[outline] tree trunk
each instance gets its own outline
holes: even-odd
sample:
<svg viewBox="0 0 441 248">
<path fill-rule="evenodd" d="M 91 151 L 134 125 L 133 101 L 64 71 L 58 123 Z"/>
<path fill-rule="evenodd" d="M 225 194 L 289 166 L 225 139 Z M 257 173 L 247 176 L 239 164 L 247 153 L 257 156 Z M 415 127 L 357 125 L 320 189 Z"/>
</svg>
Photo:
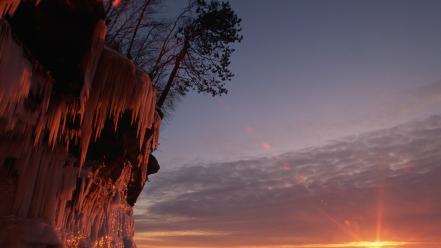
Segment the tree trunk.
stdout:
<svg viewBox="0 0 441 248">
<path fill-rule="evenodd" d="M 132 47 L 138 31 L 140 25 L 144 17 L 144 15 L 148 5 L 150 4 L 151 0 L 147 0 L 144 4 L 142 11 L 135 28 L 131 39 L 130 42 L 127 52 L 126 56 L 130 59 L 132 59 L 131 54 Z"/>
<path fill-rule="evenodd" d="M 175 78 L 180 67 L 180 65 L 182 61 L 185 57 L 188 51 L 189 46 L 189 42 L 185 41 L 183 48 L 181 49 L 176 58 L 176 59 L 172 72 L 171 72 L 166 85 L 162 92 L 161 93 L 160 97 L 158 100 L 157 104 L 157 108 L 161 109 L 163 105 L 165 102 L 165 100 L 169 93 L 173 84 Z"/>
</svg>

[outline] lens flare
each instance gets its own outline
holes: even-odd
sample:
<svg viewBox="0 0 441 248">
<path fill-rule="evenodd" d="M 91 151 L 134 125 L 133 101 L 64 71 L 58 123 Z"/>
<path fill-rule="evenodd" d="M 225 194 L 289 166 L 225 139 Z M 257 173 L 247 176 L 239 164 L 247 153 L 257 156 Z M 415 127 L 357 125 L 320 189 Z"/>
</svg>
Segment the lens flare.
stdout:
<svg viewBox="0 0 441 248">
<path fill-rule="evenodd" d="M 112 3 L 112 7 L 114 7 L 114 8 L 118 6 L 121 2 L 121 0 L 114 0 Z"/>
</svg>

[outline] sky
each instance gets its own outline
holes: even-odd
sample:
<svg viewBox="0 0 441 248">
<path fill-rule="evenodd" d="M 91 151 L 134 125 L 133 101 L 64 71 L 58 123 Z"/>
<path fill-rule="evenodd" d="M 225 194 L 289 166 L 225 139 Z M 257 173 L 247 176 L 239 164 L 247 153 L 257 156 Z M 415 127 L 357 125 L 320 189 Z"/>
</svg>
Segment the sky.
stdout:
<svg viewBox="0 0 441 248">
<path fill-rule="evenodd" d="M 441 206 L 439 178 L 441 174 L 440 139 L 441 118 L 428 116 L 441 113 L 441 2 L 425 0 L 333 0 L 276 1 L 250 0 L 231 0 L 231 5 L 242 19 L 243 39 L 232 58 L 232 68 L 236 77 L 228 83 L 229 95 L 216 98 L 192 93 L 184 98 L 170 119 L 166 120 L 161 130 L 160 148 L 155 153 L 161 165 L 160 173 L 152 176 L 136 206 L 135 215 L 137 228 L 136 239 L 139 247 L 351 247 L 351 242 L 380 239 L 401 240 L 409 243 L 395 245 L 419 248 L 440 247 Z M 170 5 L 176 9 L 181 2 L 171 1 Z"/>
<path fill-rule="evenodd" d="M 135 239 L 139 247 L 282 247 L 286 248 L 309 247 L 358 247 L 339 245 L 355 242 L 380 240 L 392 242 L 404 242 L 408 245 L 392 247 L 426 248 L 439 248 L 441 244 L 441 167 L 441 116 L 435 116 L 425 120 L 402 125 L 397 127 L 348 137 L 325 146 L 303 149 L 276 156 L 214 164 L 201 164 L 170 170 L 151 178 L 135 212 L 136 230 Z"/>
</svg>

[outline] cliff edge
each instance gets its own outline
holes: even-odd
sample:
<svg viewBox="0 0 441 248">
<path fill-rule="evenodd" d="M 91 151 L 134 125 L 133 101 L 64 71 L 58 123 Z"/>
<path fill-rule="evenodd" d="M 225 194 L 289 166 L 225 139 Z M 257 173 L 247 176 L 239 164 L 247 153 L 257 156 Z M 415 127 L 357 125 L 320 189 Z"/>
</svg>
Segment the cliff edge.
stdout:
<svg viewBox="0 0 441 248">
<path fill-rule="evenodd" d="M 132 61 L 104 45 L 106 30 L 101 2 L 91 0 L 71 1 L 59 0 L 19 1 L 1 0 L 0 5 L 0 60 L 0 193 L 0 247 L 136 247 L 132 239 L 134 233 L 132 208 L 146 181 L 149 174 L 156 172 L 159 167 L 151 152 L 157 149 L 161 117 L 156 110 L 156 92 L 148 75 L 134 65 Z"/>
</svg>

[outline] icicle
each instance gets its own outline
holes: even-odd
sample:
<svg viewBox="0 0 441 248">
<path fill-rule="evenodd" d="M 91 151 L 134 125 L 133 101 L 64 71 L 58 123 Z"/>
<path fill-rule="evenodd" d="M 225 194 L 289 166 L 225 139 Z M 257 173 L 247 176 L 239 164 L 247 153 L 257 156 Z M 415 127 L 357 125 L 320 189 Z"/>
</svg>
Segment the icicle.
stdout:
<svg viewBox="0 0 441 248">
<path fill-rule="evenodd" d="M 15 109 L 18 103 L 28 96 L 31 86 L 31 67 L 28 61 L 23 56 L 22 48 L 16 44 L 16 43 L 13 39 L 11 30 L 7 22 L 0 19 L 0 116 Z"/>
<path fill-rule="evenodd" d="M 58 100 L 51 100 L 53 81 L 49 75 L 35 64 L 34 69 L 24 55 L 22 49 L 13 39 L 9 25 L 0 18 L 0 118 L 8 123 L 0 126 L 0 136 L 6 133 L 14 135 L 0 140 L 0 162 L 12 158 L 16 159 L 14 166 L 17 171 L 17 177 L 12 179 L 5 194 L 10 195 L 11 201 L 0 204 L 0 212 L 9 214 L 22 218 L 34 218 L 47 224 L 63 237 L 65 247 L 76 247 L 81 245 L 85 247 L 124 247 L 124 242 L 129 242 L 133 236 L 133 224 L 132 209 L 126 202 L 128 185 L 131 179 L 133 166 L 141 167 L 144 182 L 146 174 L 150 152 L 157 147 L 161 119 L 155 110 L 156 100 L 156 93 L 148 75 L 140 70 L 129 60 L 109 48 L 102 48 L 106 29 L 103 21 L 99 22 L 95 29 L 91 49 L 86 57 L 83 70 L 85 82 L 80 98 L 76 101 Z M 108 166 L 85 160 L 89 144 L 99 138 L 106 122 L 111 120 L 118 129 L 119 118 L 125 111 L 130 111 L 132 124 L 136 125 L 139 144 L 138 164 L 123 163 L 119 177 L 110 179 Z M 67 147 L 72 140 L 79 143 L 81 150 L 80 158 L 71 158 Z M 10 13 L 14 7 L 13 1 L 0 0 L 0 13 Z M 73 129 L 68 122 L 79 116 L 80 129 Z M 31 109 L 25 107 L 25 102 L 37 98 Z"/>
<path fill-rule="evenodd" d="M 21 2 L 21 0 L 0 0 L 0 17 L 8 14 L 9 15 L 13 15 Z M 42 0 L 35 0 L 35 5 L 37 6 L 40 2 Z"/>
<path fill-rule="evenodd" d="M 1 0 L 0 3 L 0 16 L 3 16 L 7 14 L 12 15 L 13 15 L 19 4 L 20 4 L 21 0 Z M 37 3 L 38 5 L 38 2 Z"/>
<path fill-rule="evenodd" d="M 155 129 L 154 133 L 159 132 L 158 120 L 155 116 L 156 93 L 147 74 L 137 70 L 132 62 L 108 48 L 104 49 L 98 64 L 93 83 L 90 88 L 89 96 L 83 98 L 84 102 L 80 104 L 60 102 L 49 107 L 52 82 L 47 76 L 43 77 L 38 73 L 31 79 L 30 67 L 27 61 L 23 58 L 21 50 L 13 41 L 6 39 L 8 44 L 14 48 L 20 56 L 14 54 L 14 59 L 25 66 L 14 66 L 14 68 L 23 68 L 16 73 L 6 74 L 7 67 L 4 63 L 0 63 L 0 78 L 5 79 L 0 82 L 0 88 L 6 89 L 1 92 L 9 92 L 9 94 L 0 95 L 0 114 L 15 114 L 16 105 L 28 96 L 30 91 L 41 91 L 38 93 L 44 97 L 37 117 L 34 117 L 34 125 L 30 122 L 28 126 L 35 125 L 34 134 L 34 146 L 40 143 L 43 133 L 48 131 L 48 145 L 53 148 L 59 141 L 68 145 L 71 139 L 81 140 L 81 147 L 80 166 L 84 163 L 89 143 L 98 138 L 107 120 L 112 119 L 117 129 L 120 116 L 129 109 L 132 113 L 132 121 L 137 127 L 137 134 L 140 148 L 145 147 L 144 137 L 147 129 Z M 66 129 L 67 119 L 74 120 L 79 114 L 81 130 Z M 151 149 L 157 145 L 150 145 L 144 149 L 143 158 L 147 156 Z M 1 38 L 10 37 L 4 34 Z M 94 69 L 87 69 L 90 73 Z M 84 92 L 88 92 L 87 85 Z"/>
<path fill-rule="evenodd" d="M 128 110 L 132 110 L 132 119 L 138 126 L 138 139 L 142 142 L 145 131 L 153 125 L 154 119 L 155 98 L 156 94 L 148 75 L 136 69 L 135 65 L 129 60 L 109 48 L 105 48 L 101 56 L 95 75 L 89 98 L 85 106 L 82 127 L 82 139 L 80 164 L 84 163 L 87 150 L 89 143 L 99 137 L 107 119 L 113 119 L 116 129 L 121 114 Z"/>
<path fill-rule="evenodd" d="M 92 36 L 92 40 L 91 45 L 85 59 L 84 66 L 84 82 L 81 94 L 81 99 L 82 107 L 84 107 L 84 102 L 88 99 L 90 89 L 95 73 L 104 45 L 105 38 L 107 31 L 107 27 L 105 24 L 104 20 L 99 20 L 96 25 Z"/>
</svg>

